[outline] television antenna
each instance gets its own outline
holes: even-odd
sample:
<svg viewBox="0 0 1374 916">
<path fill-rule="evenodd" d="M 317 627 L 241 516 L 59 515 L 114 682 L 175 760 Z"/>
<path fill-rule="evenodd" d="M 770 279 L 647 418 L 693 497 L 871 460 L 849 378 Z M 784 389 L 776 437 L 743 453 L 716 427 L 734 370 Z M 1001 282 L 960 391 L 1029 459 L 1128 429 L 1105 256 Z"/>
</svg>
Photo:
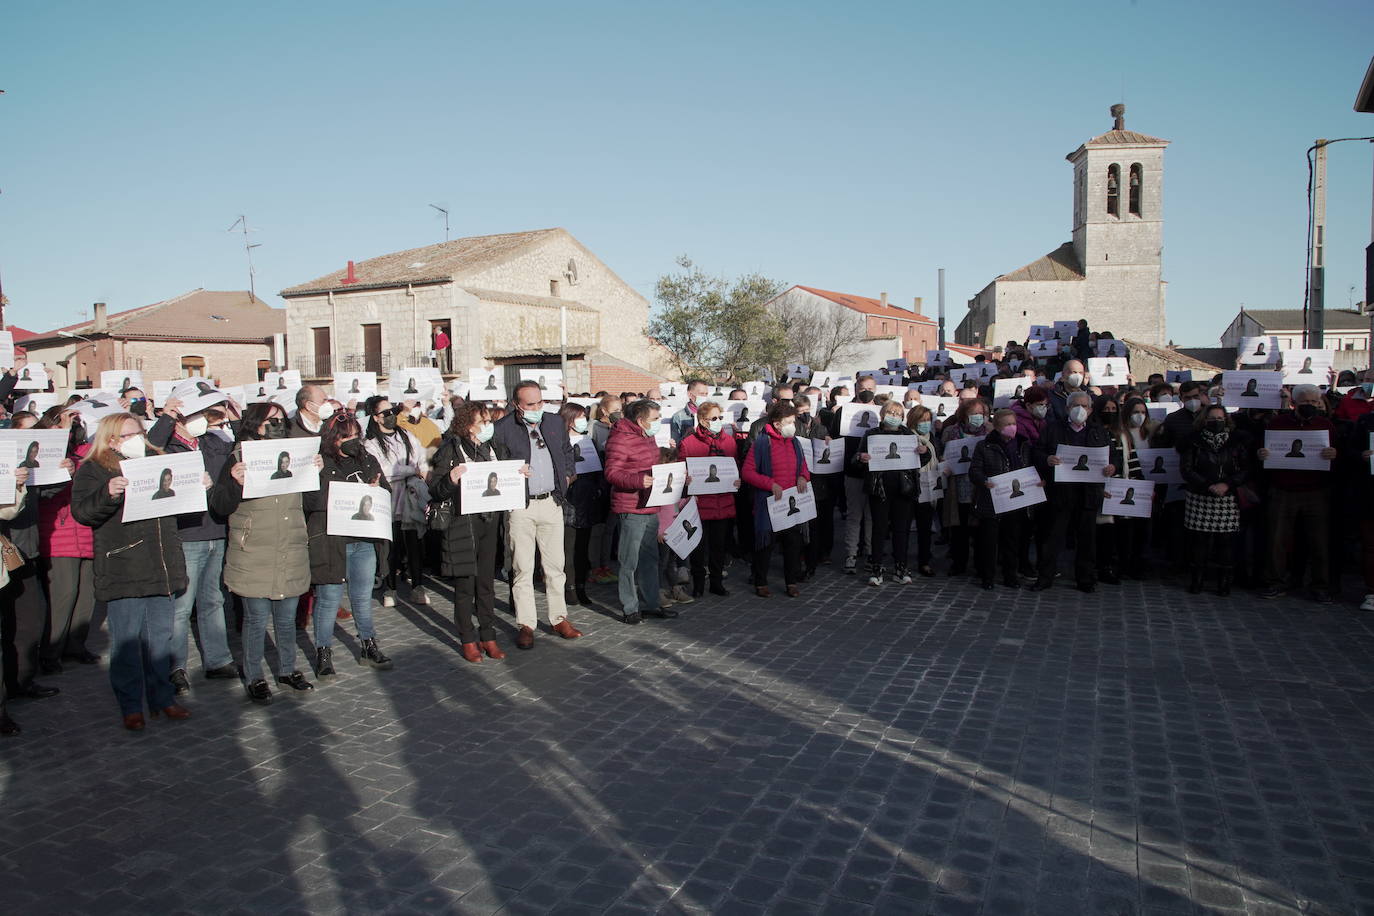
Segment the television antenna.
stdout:
<svg viewBox="0 0 1374 916">
<path fill-rule="evenodd" d="M 250 296 L 256 301 L 255 286 L 255 271 L 251 253 L 254 248 L 261 247 L 261 243 L 250 243 L 248 233 L 258 230 L 248 228 L 245 215 L 240 215 L 236 221 L 226 231 L 231 232 L 240 227 L 243 234 L 245 251 L 248 267 L 250 286 Z"/>
<path fill-rule="evenodd" d="M 427 205 L 443 215 L 445 226 L 445 242 L 450 241 L 449 212 L 447 208 L 432 203 Z"/>
</svg>

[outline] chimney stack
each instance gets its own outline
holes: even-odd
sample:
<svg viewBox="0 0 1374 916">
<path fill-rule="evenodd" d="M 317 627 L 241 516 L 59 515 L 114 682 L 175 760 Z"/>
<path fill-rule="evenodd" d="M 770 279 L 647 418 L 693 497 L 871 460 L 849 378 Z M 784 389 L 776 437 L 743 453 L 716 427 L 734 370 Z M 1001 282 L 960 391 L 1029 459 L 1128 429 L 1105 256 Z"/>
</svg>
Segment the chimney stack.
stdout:
<svg viewBox="0 0 1374 916">
<path fill-rule="evenodd" d="M 1125 105 L 1119 103 L 1111 106 L 1110 113 L 1114 120 L 1114 130 L 1120 131 L 1125 129 L 1124 125 Z"/>
<path fill-rule="evenodd" d="M 104 331 L 107 327 L 107 304 L 103 302 L 97 302 L 93 304 L 93 331 Z"/>
<path fill-rule="evenodd" d="M 342 282 L 343 285 L 350 285 L 355 284 L 358 282 L 355 271 L 355 265 L 353 260 L 349 260 L 347 263 L 347 271 L 345 279 Z"/>
<path fill-rule="evenodd" d="M 914 303 L 913 307 L 915 312 L 919 314 L 921 310 L 923 299 L 923 297 L 914 297 Z"/>
<path fill-rule="evenodd" d="M 880 295 L 880 302 L 883 307 L 888 307 L 888 293 L 883 291 Z"/>
</svg>

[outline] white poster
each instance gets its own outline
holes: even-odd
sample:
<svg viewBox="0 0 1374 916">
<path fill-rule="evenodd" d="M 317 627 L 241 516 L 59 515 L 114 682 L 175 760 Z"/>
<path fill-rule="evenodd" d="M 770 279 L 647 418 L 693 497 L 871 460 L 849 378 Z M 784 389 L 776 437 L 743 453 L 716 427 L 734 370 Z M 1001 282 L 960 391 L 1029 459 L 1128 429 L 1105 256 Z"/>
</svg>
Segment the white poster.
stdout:
<svg viewBox="0 0 1374 916">
<path fill-rule="evenodd" d="M 787 367 L 788 378 L 804 380 L 810 377 L 811 374 L 810 367 L 804 364 L 796 363 L 790 363 Z"/>
<path fill-rule="evenodd" d="M 870 436 L 867 441 L 869 452 L 868 468 L 872 471 L 913 470 L 919 468 L 919 458 L 917 448 L 919 444 L 918 437 L 914 435 L 879 435 Z"/>
<path fill-rule="evenodd" d="M 563 378 L 561 370 L 525 368 L 521 370 L 521 381 L 534 381 L 539 385 L 543 399 L 547 401 L 563 401 L 564 393 L 562 386 Z"/>
<path fill-rule="evenodd" d="M 1021 400 L 1028 387 L 1033 387 L 1032 383 L 1023 377 L 1007 379 L 999 379 L 994 382 L 994 408 L 1010 408 L 1014 401 Z"/>
<path fill-rule="evenodd" d="M 70 408 L 80 415 L 83 423 L 92 433 L 98 422 L 106 416 L 124 411 L 117 398 L 106 396 L 95 396 L 79 401 Z"/>
<path fill-rule="evenodd" d="M 843 440 L 812 439 L 808 468 L 813 475 L 820 475 L 842 473 L 845 452 Z M 804 444 L 803 448 L 804 454 L 807 448 Z"/>
<path fill-rule="evenodd" d="M 1032 324 L 1029 329 L 1027 339 L 1032 341 L 1036 340 L 1053 339 L 1053 327 L 1050 325 L 1036 324 Z"/>
<path fill-rule="evenodd" d="M 769 385 L 762 381 L 754 380 L 745 382 L 740 386 L 745 392 L 748 400 L 762 403 L 766 392 L 768 391 Z M 729 391 L 727 389 L 726 394 L 728 398 Z"/>
<path fill-rule="evenodd" d="M 1334 350 L 1326 349 L 1295 349 L 1282 352 L 1283 370 L 1283 383 L 1287 385 L 1310 384 L 1326 387 L 1330 382 L 1329 373 L 1334 364 Z"/>
<path fill-rule="evenodd" d="M 485 369 L 480 367 L 467 369 L 467 375 L 469 382 L 469 397 L 473 400 L 486 402 L 491 401 L 506 400 L 507 396 L 502 373 L 499 369 Z"/>
<path fill-rule="evenodd" d="M 206 489 L 204 483 L 205 468 L 202 453 L 194 451 L 121 460 L 120 464 L 121 474 L 130 481 L 125 492 L 122 519 L 125 523 L 145 519 L 190 513 L 204 513 L 207 507 Z"/>
<path fill-rule="evenodd" d="M 672 437 L 672 427 L 668 417 L 662 417 L 654 437 L 655 443 L 662 449 L 676 449 L 676 444 Z"/>
<path fill-rule="evenodd" d="M 522 473 L 525 463 L 518 460 L 505 461 L 473 462 L 468 465 L 468 469 L 459 480 L 461 494 L 462 514 L 513 510 L 526 508 L 526 479 Z"/>
<path fill-rule="evenodd" d="M 1061 483 L 1101 483 L 1104 478 L 1103 472 L 1109 461 L 1109 446 L 1088 447 L 1059 444 L 1056 453 L 1061 463 L 1055 467 L 1054 481 Z"/>
<path fill-rule="evenodd" d="M 993 484 L 991 495 L 995 514 L 999 514 L 1046 502 L 1047 498 L 1044 485 L 1035 467 L 1026 467 L 989 478 L 988 482 Z"/>
<path fill-rule="evenodd" d="M 124 391 L 133 388 L 144 390 L 144 380 L 142 370 L 103 370 L 100 374 L 100 388 L 114 392 L 122 396 Z"/>
<path fill-rule="evenodd" d="M 922 405 L 930 409 L 935 421 L 943 422 L 952 419 L 955 415 L 959 406 L 959 399 L 955 397 L 931 396 L 923 396 Z"/>
<path fill-rule="evenodd" d="M 946 477 L 941 470 L 938 470 L 930 476 L 923 476 L 921 480 L 921 490 L 918 501 L 922 503 L 933 503 L 944 497 L 946 486 Z"/>
<path fill-rule="evenodd" d="M 1238 351 L 1238 357 L 1241 365 L 1277 365 L 1281 354 L 1278 338 L 1274 336 L 1243 337 Z"/>
<path fill-rule="evenodd" d="M 576 474 L 592 473 L 602 471 L 603 467 L 600 455 L 591 437 L 573 434 L 570 438 L 574 460 L 574 470 Z"/>
<path fill-rule="evenodd" d="M 1092 383 L 1101 386 L 1124 386 L 1128 384 L 1128 377 L 1130 373 L 1128 362 L 1125 358 L 1119 357 L 1104 358 L 1095 356 L 1087 361 L 1087 369 Z"/>
<path fill-rule="evenodd" d="M 396 405 L 406 401 L 422 401 L 434 399 L 438 394 L 438 390 L 423 374 L 403 372 L 391 374 L 388 381 L 387 399 Z"/>
<path fill-rule="evenodd" d="M 1115 339 L 1098 339 L 1095 351 L 1097 356 L 1105 358 L 1120 357 L 1125 358 L 1127 354 L 1126 348 L 1123 342 Z"/>
<path fill-rule="evenodd" d="M 837 373 L 829 371 L 818 371 L 813 373 L 810 384 L 821 389 L 827 389 L 834 386 Z"/>
<path fill-rule="evenodd" d="M 886 359 L 886 367 L 889 373 L 904 373 L 908 370 L 909 366 L 908 360 L 904 358 Z"/>
<path fill-rule="evenodd" d="M 645 507 L 651 507 L 669 505 L 675 503 L 682 498 L 686 484 L 687 470 L 686 462 L 679 462 L 654 465 L 651 469 L 653 481 Z"/>
<path fill-rule="evenodd" d="M 1264 446 L 1270 456 L 1262 463 L 1266 469 L 1283 469 L 1329 471 L 1331 462 L 1320 457 L 1321 451 L 1329 446 L 1329 430 L 1304 431 L 1300 430 L 1265 430 Z"/>
<path fill-rule="evenodd" d="M 25 411 L 38 415 L 66 400 L 59 392 L 33 392 L 15 398 L 15 412 Z"/>
<path fill-rule="evenodd" d="M 303 384 L 300 370 L 286 370 L 278 372 L 265 372 L 263 382 L 269 395 L 275 391 L 283 391 L 300 388 Z"/>
<path fill-rule="evenodd" d="M 841 410 L 841 422 L 840 427 L 842 435 L 850 437 L 861 437 L 869 430 L 879 426 L 879 408 L 871 404 L 860 404 L 851 402 L 844 405 Z"/>
<path fill-rule="evenodd" d="M 708 397 L 729 399 L 728 398 L 733 386 L 727 384 L 717 383 L 709 387 Z M 748 391 L 748 386 L 750 383 L 746 383 L 745 390 Z M 762 385 L 763 383 L 751 383 Z M 760 388 L 760 397 L 762 390 Z"/>
<path fill-rule="evenodd" d="M 14 368 L 15 360 L 15 354 L 13 336 L 11 331 L 4 330 L 0 330 L 0 369 L 9 369 Z"/>
<path fill-rule="evenodd" d="M 333 375 L 333 390 L 335 399 L 346 405 L 349 401 L 356 401 L 360 403 L 375 395 L 377 391 L 377 372 L 340 372 Z"/>
<path fill-rule="evenodd" d="M 661 398 L 685 397 L 687 393 L 685 383 L 681 382 L 668 382 L 666 381 L 659 384 L 659 393 Z"/>
<path fill-rule="evenodd" d="M 155 405 L 161 407 L 170 396 L 173 390 L 178 385 L 178 380 L 153 380 L 151 393 L 146 387 L 142 389 L 146 394 L 150 394 Z M 253 393 L 257 393 L 262 382 L 249 388 Z"/>
<path fill-rule="evenodd" d="M 1036 358 L 1041 358 L 1050 357 L 1058 355 L 1060 347 L 1059 341 L 1051 339 L 1049 340 L 1040 340 L 1032 342 L 1028 348 L 1029 355 Z"/>
<path fill-rule="evenodd" d="M 1076 336 L 1078 329 L 1078 322 L 1075 320 L 1057 320 L 1052 323 L 1052 335 L 1054 339 L 1061 340 L 1066 342 L 1070 341 Z"/>
<path fill-rule="evenodd" d="M 1157 487 L 1151 482 L 1112 477 L 1105 479 L 1102 515 L 1147 518 L 1151 515 L 1154 497 Z"/>
<path fill-rule="evenodd" d="M 226 401 L 226 395 L 207 381 L 203 380 L 187 380 L 179 384 L 172 390 L 171 397 L 181 400 L 180 412 L 185 418 Z"/>
<path fill-rule="evenodd" d="M 769 514 L 772 530 L 778 532 L 804 523 L 817 517 L 817 512 L 813 488 L 808 486 L 804 492 L 799 492 L 796 487 L 784 489 L 779 497 L 768 496 L 765 500 Z"/>
<path fill-rule="evenodd" d="M 740 478 L 734 460 L 728 456 L 711 456 L 695 458 L 691 457 L 686 459 L 687 472 L 691 480 L 689 486 L 692 495 L 702 495 L 734 493 L 738 488 L 736 484 Z M 804 453 L 810 450 L 803 443 L 802 448 Z"/>
<path fill-rule="evenodd" d="M 1227 371 L 1222 374 L 1222 385 L 1223 389 L 1222 402 L 1224 406 L 1236 408 L 1268 408 L 1279 409 L 1281 405 L 1282 374 L 1275 371 Z"/>
<path fill-rule="evenodd" d="M 40 430 L 31 428 L 26 430 L 0 430 L 0 442 L 14 442 L 17 466 L 30 468 L 29 485 L 41 485 L 65 483 L 71 480 L 69 473 L 60 464 L 66 458 L 70 433 L 65 429 Z"/>
<path fill-rule="evenodd" d="M 766 412 L 765 403 L 761 400 L 747 400 L 743 401 L 726 401 L 725 410 L 730 415 L 729 420 L 739 431 L 746 431 L 752 423 L 764 416 Z"/>
<path fill-rule="evenodd" d="M 1141 472 L 1147 480 L 1156 483 L 1174 484 L 1183 482 L 1179 452 L 1172 448 L 1141 448 L 1136 450 Z"/>
<path fill-rule="evenodd" d="M 14 505 L 16 493 L 16 450 L 15 443 L 11 441 L 0 441 L 0 506 Z"/>
<path fill-rule="evenodd" d="M 383 487 L 351 482 L 332 481 L 328 484 L 327 499 L 327 535 L 388 540 L 392 539 L 392 512 L 390 492 Z"/>
<path fill-rule="evenodd" d="M 689 499 L 664 532 L 664 541 L 673 552 L 683 559 L 687 559 L 701 542 L 703 537 L 701 520 L 696 498 Z"/>
<path fill-rule="evenodd" d="M 50 380 L 49 375 L 42 363 L 30 362 L 20 369 L 17 382 L 14 390 L 27 391 L 45 391 L 48 387 Z"/>
<path fill-rule="evenodd" d="M 246 466 L 243 494 L 246 499 L 297 492 L 313 492 L 320 488 L 319 472 L 315 466 L 315 458 L 319 453 L 320 438 L 312 437 L 266 440 L 246 440 L 241 443 L 243 460 Z"/>
<path fill-rule="evenodd" d="M 948 350 L 928 350 L 926 353 L 926 366 L 948 366 L 954 363 Z"/>
<path fill-rule="evenodd" d="M 1166 370 L 1166 382 L 1172 384 L 1192 381 L 1193 377 L 1193 370 Z"/>
<path fill-rule="evenodd" d="M 1152 402 L 1147 404 L 1147 412 L 1150 419 L 1155 422 L 1161 422 L 1171 413 L 1180 409 L 1182 405 L 1175 401 L 1165 401 L 1163 402 Z"/>
</svg>

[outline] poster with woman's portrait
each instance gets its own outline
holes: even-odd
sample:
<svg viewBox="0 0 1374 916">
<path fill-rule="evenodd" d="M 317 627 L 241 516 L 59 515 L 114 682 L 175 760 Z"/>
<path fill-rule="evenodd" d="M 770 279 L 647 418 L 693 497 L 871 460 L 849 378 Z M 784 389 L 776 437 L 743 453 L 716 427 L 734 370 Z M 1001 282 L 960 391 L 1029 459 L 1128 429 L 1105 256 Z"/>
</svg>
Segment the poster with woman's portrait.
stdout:
<svg viewBox="0 0 1374 916">
<path fill-rule="evenodd" d="M 1109 461 L 1109 446 L 1093 447 L 1059 444 L 1055 454 L 1061 461 L 1055 468 L 1054 480 L 1058 483 L 1101 483 L 1104 479 L 1103 472 Z"/>
<path fill-rule="evenodd" d="M 687 466 L 685 461 L 654 465 L 651 469 L 653 480 L 645 504 L 646 508 L 674 504 L 682 498 L 686 486 Z"/>
<path fill-rule="evenodd" d="M 469 514 L 520 509 L 526 506 L 526 480 L 522 473 L 524 462 L 516 460 L 472 462 L 467 465 L 467 470 L 459 480 L 462 514 Z"/>
<path fill-rule="evenodd" d="M 664 532 L 664 541 L 681 559 L 687 559 L 701 542 L 703 536 L 699 511 L 696 498 L 689 499 Z"/>
<path fill-rule="evenodd" d="M 392 373 L 388 380 L 386 397 L 395 405 L 408 401 L 422 402 L 436 399 L 440 390 L 423 373 L 401 370 Z"/>
<path fill-rule="evenodd" d="M 812 475 L 820 475 L 841 473 L 843 469 L 845 450 L 843 440 L 821 439 L 802 440 L 803 455 L 807 458 L 808 468 Z"/>
<path fill-rule="evenodd" d="M 122 521 L 127 522 L 190 513 L 204 513 L 207 507 L 204 460 L 200 451 L 195 451 L 121 460 L 119 473 L 129 480 L 124 496 Z"/>
<path fill-rule="evenodd" d="M 121 395 L 132 387 L 144 391 L 144 379 L 142 370 L 102 370 L 100 374 L 100 388 Z"/>
<path fill-rule="evenodd" d="M 1022 377 L 1005 379 L 998 379 L 994 381 L 994 408 L 1010 408 L 1014 401 L 1022 400 L 1026 391 L 1033 387 L 1033 381 Z"/>
<path fill-rule="evenodd" d="M 590 436 L 573 434 L 569 437 L 572 448 L 574 461 L 574 470 L 576 474 L 581 474 L 598 472 L 603 470 L 600 454 L 597 450 L 594 441 Z"/>
<path fill-rule="evenodd" d="M 1222 372 L 1222 404 L 1229 408 L 1259 408 L 1278 409 L 1282 406 L 1281 395 L 1283 376 L 1279 371 L 1237 371 Z"/>
<path fill-rule="evenodd" d="M 60 465 L 66 456 L 71 433 L 65 429 L 42 430 L 30 428 L 25 430 L 0 430 L 0 442 L 14 442 L 17 467 L 29 468 L 28 485 L 60 484 L 71 480 L 70 474 Z"/>
<path fill-rule="evenodd" d="M 269 396 L 274 392 L 278 392 L 297 389 L 303 386 L 302 377 L 300 370 L 284 370 L 286 371 L 264 373 L 263 384 L 266 388 Z"/>
<path fill-rule="evenodd" d="M 319 451 L 320 438 L 313 437 L 261 440 L 246 440 L 241 443 L 243 461 L 246 467 L 243 494 L 246 499 L 297 492 L 313 492 L 320 488 L 319 472 L 315 466 L 315 458 Z"/>
<path fill-rule="evenodd" d="M 352 401 L 362 402 L 376 394 L 377 390 L 377 381 L 376 372 L 337 372 L 333 377 L 334 398 L 342 404 L 346 404 Z"/>
<path fill-rule="evenodd" d="M 328 484 L 327 503 L 327 535 L 388 540 L 392 539 L 392 513 L 390 492 L 384 488 L 361 483 L 333 481 Z"/>
<path fill-rule="evenodd" d="M 1329 373 L 1334 364 L 1335 354 L 1333 349 L 1294 349 L 1283 351 L 1282 356 L 1283 383 L 1287 385 L 1310 384 L 1326 387 L 1329 383 Z"/>
<path fill-rule="evenodd" d="M 1152 512 L 1154 496 L 1158 488 L 1153 482 L 1113 477 L 1104 481 L 1103 515 L 1142 518 L 1149 518 Z"/>
<path fill-rule="evenodd" d="M 1183 482 L 1181 471 L 1181 456 L 1175 448 L 1138 448 L 1136 452 L 1141 472 L 1145 479 L 1153 483 L 1175 484 Z"/>
<path fill-rule="evenodd" d="M 989 478 L 988 482 L 992 484 L 991 495 L 995 514 L 1002 514 L 1046 502 L 1047 497 L 1044 485 L 1037 470 L 1033 467 L 1026 467 Z"/>
<path fill-rule="evenodd" d="M 879 414 L 879 408 L 871 404 L 863 404 L 851 402 L 843 405 L 841 409 L 841 432 L 843 436 L 861 438 L 870 430 L 876 428 L 880 425 Z"/>
<path fill-rule="evenodd" d="M 554 401 L 561 402 L 565 395 L 563 388 L 563 376 L 561 370 L 553 369 L 526 368 L 521 368 L 521 381 L 534 381 L 539 385 L 542 397 L 545 401 Z"/>
<path fill-rule="evenodd" d="M 691 479 L 689 488 L 692 495 L 733 494 L 737 488 L 736 483 L 740 479 L 734 459 L 728 456 L 719 455 L 696 458 L 690 457 L 686 459 L 687 471 Z M 804 440 L 801 444 L 804 453 L 810 449 Z"/>
<path fill-rule="evenodd" d="M 914 435 L 873 435 L 867 439 L 869 456 L 868 467 L 871 471 L 914 470 L 919 467 L 918 438 Z"/>
<path fill-rule="evenodd" d="M 469 386 L 468 399 L 482 402 L 503 401 L 507 399 L 503 370 L 499 369 L 487 369 L 479 367 L 467 369 L 467 375 Z"/>
<path fill-rule="evenodd" d="M 1129 365 L 1127 359 L 1123 357 L 1094 357 L 1087 360 L 1087 368 L 1092 384 L 1100 386 L 1125 386 L 1129 384 L 1127 380 L 1130 373 Z"/>
<path fill-rule="evenodd" d="M 816 518 L 817 513 L 813 487 L 808 486 L 804 492 L 799 492 L 797 488 L 787 488 L 777 497 L 770 495 L 765 499 L 773 532 L 777 532 L 799 525 Z"/>
<path fill-rule="evenodd" d="M 1329 430 L 1266 430 L 1264 436 L 1264 447 L 1269 454 L 1262 464 L 1269 469 L 1280 469 L 1330 471 L 1331 461 L 1321 458 L 1321 452 L 1329 446 Z"/>
<path fill-rule="evenodd" d="M 24 391 L 44 391 L 48 388 L 50 380 L 49 374 L 41 362 L 30 362 L 19 368 L 15 386 L 15 390 Z"/>
<path fill-rule="evenodd" d="M 1275 366 L 1279 361 L 1281 354 L 1278 338 L 1274 336 L 1254 336 L 1242 338 L 1238 351 L 1238 360 L 1240 365 Z"/>
</svg>

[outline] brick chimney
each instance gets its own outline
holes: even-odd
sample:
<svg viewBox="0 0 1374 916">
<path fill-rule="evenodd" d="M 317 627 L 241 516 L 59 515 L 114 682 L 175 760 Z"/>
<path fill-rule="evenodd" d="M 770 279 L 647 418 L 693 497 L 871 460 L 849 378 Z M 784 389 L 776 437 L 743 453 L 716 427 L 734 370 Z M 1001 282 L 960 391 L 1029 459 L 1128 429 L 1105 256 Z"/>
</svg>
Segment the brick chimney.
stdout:
<svg viewBox="0 0 1374 916">
<path fill-rule="evenodd" d="M 883 291 L 880 295 L 880 302 L 883 307 L 888 307 L 888 293 Z"/>
<path fill-rule="evenodd" d="M 341 281 L 342 285 L 350 285 L 358 283 L 355 270 L 355 264 L 353 260 L 347 261 L 347 268 L 346 277 Z"/>
<path fill-rule="evenodd" d="M 914 297 L 914 311 L 919 314 L 921 310 L 923 299 L 923 297 Z"/>
<path fill-rule="evenodd" d="M 1124 125 L 1125 105 L 1119 103 L 1111 106 L 1110 113 L 1114 120 L 1114 130 L 1121 131 L 1125 129 Z"/>
<path fill-rule="evenodd" d="M 107 327 L 107 304 L 103 302 L 97 302 L 93 304 L 93 331 L 104 331 Z"/>
</svg>

